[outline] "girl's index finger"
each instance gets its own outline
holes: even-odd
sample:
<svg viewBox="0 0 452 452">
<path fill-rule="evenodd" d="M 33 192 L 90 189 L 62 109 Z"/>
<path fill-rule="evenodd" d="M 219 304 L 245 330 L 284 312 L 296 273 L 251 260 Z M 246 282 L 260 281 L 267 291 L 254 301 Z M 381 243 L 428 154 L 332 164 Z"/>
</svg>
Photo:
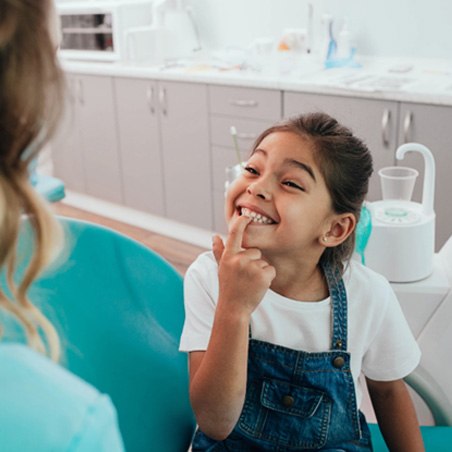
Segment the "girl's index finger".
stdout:
<svg viewBox="0 0 452 452">
<path fill-rule="evenodd" d="M 230 228 L 225 247 L 225 251 L 234 254 L 240 252 L 242 249 L 243 234 L 247 226 L 251 221 L 251 218 L 242 215 L 234 220 Z"/>
</svg>

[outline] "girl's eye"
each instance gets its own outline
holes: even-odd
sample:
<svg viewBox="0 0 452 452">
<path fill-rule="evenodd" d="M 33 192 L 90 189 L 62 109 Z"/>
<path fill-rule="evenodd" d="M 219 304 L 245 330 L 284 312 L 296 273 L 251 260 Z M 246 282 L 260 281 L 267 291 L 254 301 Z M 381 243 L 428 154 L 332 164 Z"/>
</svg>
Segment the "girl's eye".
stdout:
<svg viewBox="0 0 452 452">
<path fill-rule="evenodd" d="M 283 184 L 289 187 L 297 189 L 301 191 L 305 191 L 305 189 L 301 186 L 291 181 L 287 181 L 283 182 Z"/>
<path fill-rule="evenodd" d="M 249 174 L 257 175 L 258 173 L 256 169 L 250 166 L 246 166 L 242 169 L 245 171 L 251 173 Z"/>
</svg>

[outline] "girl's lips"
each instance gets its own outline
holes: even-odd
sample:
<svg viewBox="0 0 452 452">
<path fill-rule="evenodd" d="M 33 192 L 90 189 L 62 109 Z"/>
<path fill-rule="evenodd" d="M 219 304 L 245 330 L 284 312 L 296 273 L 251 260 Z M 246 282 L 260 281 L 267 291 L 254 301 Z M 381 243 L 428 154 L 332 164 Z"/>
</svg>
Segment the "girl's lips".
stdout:
<svg viewBox="0 0 452 452">
<path fill-rule="evenodd" d="M 247 216 L 248 217 L 252 219 L 252 223 L 256 223 L 266 225 L 276 224 L 276 221 L 262 212 L 248 207 L 239 206 L 238 211 L 239 215 Z"/>
</svg>

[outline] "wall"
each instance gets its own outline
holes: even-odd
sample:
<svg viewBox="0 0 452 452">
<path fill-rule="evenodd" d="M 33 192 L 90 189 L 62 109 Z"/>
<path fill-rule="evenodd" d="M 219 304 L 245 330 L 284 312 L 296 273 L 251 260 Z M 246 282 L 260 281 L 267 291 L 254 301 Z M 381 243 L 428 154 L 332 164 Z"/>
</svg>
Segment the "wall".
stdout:
<svg viewBox="0 0 452 452">
<path fill-rule="evenodd" d="M 312 4 L 314 9 L 314 30 L 315 44 L 319 49 L 321 30 L 320 22 L 323 13 L 330 13 L 335 17 L 337 30 L 341 25 L 344 17 L 347 17 L 359 54 L 364 55 L 384 57 L 410 57 L 452 59 L 452 39 L 446 35 L 452 20 L 452 2 L 447 0 L 220 0 L 179 0 L 189 2 L 193 7 L 205 48 L 223 48 L 227 46 L 247 47 L 254 38 L 268 36 L 277 39 L 284 28 L 307 27 L 308 2 Z M 84 0 L 57 0 L 58 3 L 75 2 Z M 124 3 L 128 0 L 113 0 Z M 94 3 L 100 0 L 90 0 Z"/>
<path fill-rule="evenodd" d="M 321 30 L 320 23 L 323 13 L 332 13 L 339 28 L 345 15 L 354 35 L 359 54 L 386 57 L 407 57 L 452 59 L 452 39 L 448 38 L 446 33 L 452 20 L 452 3 L 447 0 L 327 0 L 311 0 L 314 10 L 314 31 L 317 46 L 319 46 Z M 230 46 L 248 46 L 254 38 L 266 36 L 277 38 L 285 27 L 307 27 L 308 0 L 190 0 L 199 23 L 200 33 L 206 47 L 215 48 Z"/>
</svg>

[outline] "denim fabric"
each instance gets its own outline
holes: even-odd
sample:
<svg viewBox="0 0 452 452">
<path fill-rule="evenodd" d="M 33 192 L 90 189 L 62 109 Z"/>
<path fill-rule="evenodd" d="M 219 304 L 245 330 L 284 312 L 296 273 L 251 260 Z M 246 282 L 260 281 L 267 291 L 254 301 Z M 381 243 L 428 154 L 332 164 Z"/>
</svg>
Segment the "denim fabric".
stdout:
<svg viewBox="0 0 452 452">
<path fill-rule="evenodd" d="M 347 351 L 347 298 L 344 284 L 340 276 L 325 266 L 324 271 L 329 288 L 332 310 L 332 335 L 331 348 L 328 352 L 310 353 L 291 349 L 250 338 L 249 347 L 247 386 L 244 407 L 234 430 L 226 440 L 218 442 L 209 438 L 198 429 L 192 447 L 193 452 L 208 451 L 296 451 L 300 450 L 347 451 L 354 452 L 372 450 L 369 430 L 364 417 L 357 409 L 354 384 L 350 367 L 350 355 Z"/>
</svg>

